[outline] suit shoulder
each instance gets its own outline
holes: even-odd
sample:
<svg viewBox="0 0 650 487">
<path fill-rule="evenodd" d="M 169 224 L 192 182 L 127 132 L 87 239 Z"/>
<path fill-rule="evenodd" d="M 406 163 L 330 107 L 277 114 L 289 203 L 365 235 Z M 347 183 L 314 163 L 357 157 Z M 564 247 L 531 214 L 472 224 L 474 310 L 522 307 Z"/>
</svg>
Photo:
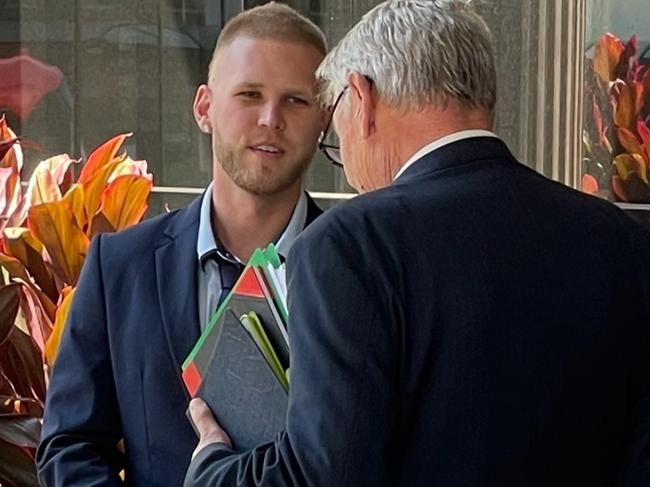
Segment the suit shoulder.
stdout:
<svg viewBox="0 0 650 487">
<path fill-rule="evenodd" d="M 101 257 L 110 259 L 116 256 L 120 256 L 125 260 L 134 260 L 140 258 L 143 253 L 149 253 L 166 241 L 165 235 L 171 230 L 180 232 L 194 224 L 198 225 L 198 213 L 194 216 L 190 207 L 186 207 L 150 218 L 128 228 L 114 233 L 104 233 L 101 237 Z"/>
<path fill-rule="evenodd" d="M 399 195 L 394 188 L 389 187 L 360 195 L 339 204 L 323 213 L 298 237 L 298 241 L 312 241 L 317 242 L 325 238 L 336 240 L 341 240 L 362 242 L 368 238 L 372 238 L 370 234 L 385 221 L 398 217 L 401 205 Z"/>
<path fill-rule="evenodd" d="M 593 195 L 588 194 L 566 186 L 556 181 L 552 181 L 558 192 L 562 191 L 567 197 L 567 205 L 572 211 L 584 213 L 585 221 L 591 221 L 596 225 L 611 229 L 612 232 L 619 232 L 624 231 L 634 233 L 648 233 L 646 229 L 618 206 L 609 201 Z"/>
</svg>

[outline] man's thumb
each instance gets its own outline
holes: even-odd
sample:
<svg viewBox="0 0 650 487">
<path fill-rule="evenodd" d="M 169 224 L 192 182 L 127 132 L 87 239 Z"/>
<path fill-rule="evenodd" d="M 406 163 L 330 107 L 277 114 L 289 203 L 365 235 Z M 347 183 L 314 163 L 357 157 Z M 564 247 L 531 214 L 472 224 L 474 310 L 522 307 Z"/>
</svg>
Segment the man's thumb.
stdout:
<svg viewBox="0 0 650 487">
<path fill-rule="evenodd" d="M 193 398 L 189 405 L 190 415 L 194 424 L 200 435 L 202 437 L 209 431 L 211 412 L 206 403 L 201 398 Z"/>
</svg>

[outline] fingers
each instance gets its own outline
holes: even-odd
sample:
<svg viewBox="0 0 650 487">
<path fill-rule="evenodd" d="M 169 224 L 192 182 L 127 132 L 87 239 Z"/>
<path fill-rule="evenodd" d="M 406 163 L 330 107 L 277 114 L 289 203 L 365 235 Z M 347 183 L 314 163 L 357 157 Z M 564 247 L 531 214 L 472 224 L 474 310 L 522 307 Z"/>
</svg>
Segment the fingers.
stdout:
<svg viewBox="0 0 650 487">
<path fill-rule="evenodd" d="M 199 398 L 195 398 L 190 402 L 189 409 L 192 420 L 200 436 L 200 441 L 193 455 L 193 458 L 201 450 L 210 444 L 215 443 L 223 443 L 232 449 L 232 444 L 230 438 L 222 428 L 217 424 L 211 411 L 205 402 Z"/>
<path fill-rule="evenodd" d="M 190 413 L 193 422 L 200 435 L 201 439 L 215 429 L 216 423 L 211 411 L 205 402 L 199 398 L 193 398 L 189 405 Z"/>
</svg>

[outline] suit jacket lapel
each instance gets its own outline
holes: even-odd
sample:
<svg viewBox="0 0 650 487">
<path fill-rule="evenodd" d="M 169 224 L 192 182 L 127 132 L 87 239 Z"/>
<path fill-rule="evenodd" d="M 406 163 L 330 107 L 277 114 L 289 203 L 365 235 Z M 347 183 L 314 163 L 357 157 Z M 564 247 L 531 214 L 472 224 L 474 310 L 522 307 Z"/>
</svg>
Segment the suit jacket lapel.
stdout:
<svg viewBox="0 0 650 487">
<path fill-rule="evenodd" d="M 178 212 L 167 227 L 163 243 L 155 251 L 155 268 L 163 325 L 171 354 L 180 376 L 181 365 L 198 339 L 200 332 L 198 312 L 197 281 L 197 257 L 196 248 L 201 200 L 200 196 L 185 209 Z"/>
<path fill-rule="evenodd" d="M 155 270 L 163 325 L 170 352 L 180 376 L 182 364 L 199 338 L 200 330 L 198 310 L 197 269 L 197 258 L 196 247 L 202 196 L 199 197 L 186 208 L 174 215 L 165 231 L 165 235 L 161 245 L 155 251 Z M 308 225 L 323 212 L 307 194 L 308 203 L 306 225 Z"/>
</svg>

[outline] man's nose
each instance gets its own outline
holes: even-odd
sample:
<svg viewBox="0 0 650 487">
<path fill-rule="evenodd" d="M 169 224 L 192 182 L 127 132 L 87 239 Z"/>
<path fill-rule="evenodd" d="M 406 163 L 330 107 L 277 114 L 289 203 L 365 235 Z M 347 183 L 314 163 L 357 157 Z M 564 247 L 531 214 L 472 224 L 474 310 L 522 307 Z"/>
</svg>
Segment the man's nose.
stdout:
<svg viewBox="0 0 650 487">
<path fill-rule="evenodd" d="M 285 124 L 280 104 L 274 101 L 270 101 L 263 105 L 259 116 L 258 123 L 259 127 L 268 128 L 274 130 L 282 130 L 285 128 Z"/>
</svg>

